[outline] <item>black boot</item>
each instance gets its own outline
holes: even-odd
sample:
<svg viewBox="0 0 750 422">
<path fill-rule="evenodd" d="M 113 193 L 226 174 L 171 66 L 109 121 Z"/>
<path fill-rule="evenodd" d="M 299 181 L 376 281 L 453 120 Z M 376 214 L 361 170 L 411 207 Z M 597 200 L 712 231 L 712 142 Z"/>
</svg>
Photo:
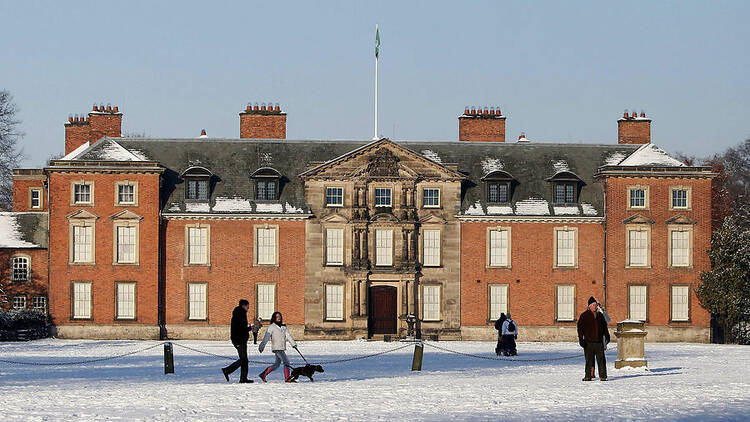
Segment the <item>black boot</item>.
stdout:
<svg viewBox="0 0 750 422">
<path fill-rule="evenodd" d="M 226 368 L 222 368 L 221 370 L 227 382 L 231 381 L 230 380 L 229 377 L 229 373 L 228 373 Z"/>
<path fill-rule="evenodd" d="M 241 383 L 252 383 L 255 381 L 248 379 L 246 379 L 242 380 L 242 379 L 238 382 Z"/>
</svg>

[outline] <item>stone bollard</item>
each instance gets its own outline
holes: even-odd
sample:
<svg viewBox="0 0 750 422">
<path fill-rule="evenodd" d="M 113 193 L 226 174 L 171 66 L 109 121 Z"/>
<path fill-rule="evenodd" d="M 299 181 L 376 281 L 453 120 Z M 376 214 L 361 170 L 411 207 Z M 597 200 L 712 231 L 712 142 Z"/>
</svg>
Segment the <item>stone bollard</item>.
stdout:
<svg viewBox="0 0 750 422">
<path fill-rule="evenodd" d="M 164 342 L 164 373 L 167 374 L 174 373 L 173 346 L 171 342 Z"/>
<path fill-rule="evenodd" d="M 647 362 L 645 358 L 644 345 L 647 333 L 644 328 L 644 322 L 633 320 L 625 320 L 617 323 L 617 327 L 615 333 L 617 337 L 618 351 L 618 357 L 614 365 L 616 369 L 627 367 L 647 367 Z"/>
<path fill-rule="evenodd" d="M 421 371 L 422 365 L 424 345 L 421 341 L 415 343 L 415 347 L 414 352 L 412 366 L 412 371 Z"/>
</svg>

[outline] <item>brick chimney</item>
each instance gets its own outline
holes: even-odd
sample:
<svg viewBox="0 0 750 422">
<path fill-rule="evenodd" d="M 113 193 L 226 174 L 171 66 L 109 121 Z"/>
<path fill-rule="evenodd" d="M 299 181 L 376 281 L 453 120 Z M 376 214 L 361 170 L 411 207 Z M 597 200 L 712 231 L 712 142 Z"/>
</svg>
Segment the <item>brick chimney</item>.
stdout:
<svg viewBox="0 0 750 422">
<path fill-rule="evenodd" d="M 118 106 L 104 105 L 94 105 L 92 108 L 87 117 L 82 114 L 69 117 L 65 125 L 65 153 L 66 155 L 86 142 L 93 142 L 103 137 L 121 137 L 122 114 L 119 110 Z"/>
<path fill-rule="evenodd" d="M 459 141 L 480 142 L 505 142 L 505 124 L 506 116 L 502 115 L 500 108 L 472 107 L 467 106 L 461 116 L 459 116 Z"/>
<path fill-rule="evenodd" d="M 641 111 L 640 116 L 634 111 L 629 115 L 627 110 L 625 110 L 624 114 L 618 121 L 618 144 L 646 144 L 650 143 L 651 137 L 650 133 L 651 119 L 646 118 L 645 112 Z"/>
<path fill-rule="evenodd" d="M 259 139 L 286 139 L 286 113 L 281 110 L 277 102 L 274 106 L 271 102 L 267 104 L 263 103 L 260 108 L 256 102 L 253 106 L 248 102 L 246 109 L 239 113 L 240 119 L 240 138 Z"/>
</svg>

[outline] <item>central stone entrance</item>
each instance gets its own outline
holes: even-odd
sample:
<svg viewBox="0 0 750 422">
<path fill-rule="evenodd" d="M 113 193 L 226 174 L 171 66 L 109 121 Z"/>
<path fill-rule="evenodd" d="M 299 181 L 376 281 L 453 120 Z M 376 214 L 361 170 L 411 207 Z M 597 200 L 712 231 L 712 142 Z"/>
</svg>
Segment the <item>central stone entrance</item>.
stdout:
<svg viewBox="0 0 750 422">
<path fill-rule="evenodd" d="M 397 334 L 397 288 L 392 286 L 372 286 L 369 290 L 369 311 L 368 328 L 369 336 L 380 334 Z"/>
</svg>

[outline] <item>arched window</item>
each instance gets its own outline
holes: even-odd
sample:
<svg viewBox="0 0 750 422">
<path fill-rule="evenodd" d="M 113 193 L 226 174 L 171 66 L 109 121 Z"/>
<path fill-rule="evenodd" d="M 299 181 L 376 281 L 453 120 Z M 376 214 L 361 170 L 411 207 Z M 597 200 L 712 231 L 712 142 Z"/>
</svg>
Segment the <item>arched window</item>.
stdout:
<svg viewBox="0 0 750 422">
<path fill-rule="evenodd" d="M 496 170 L 485 175 L 482 179 L 486 185 L 486 195 L 488 203 L 510 203 L 512 199 L 512 194 L 513 190 L 518 183 L 516 179 L 508 172 L 501 170 Z"/>
<path fill-rule="evenodd" d="M 255 190 L 254 200 L 266 201 L 277 200 L 279 197 L 279 191 L 281 175 L 278 171 L 270 167 L 262 167 L 255 171 L 251 176 L 254 180 Z"/>
<path fill-rule="evenodd" d="M 12 273 L 12 281 L 28 281 L 30 278 L 30 258 L 26 256 L 14 256 L 11 263 Z"/>
<path fill-rule="evenodd" d="M 210 197 L 210 183 L 213 173 L 205 167 L 193 166 L 185 170 L 181 175 L 185 182 L 185 199 L 201 201 L 207 201 Z"/>
<path fill-rule="evenodd" d="M 572 172 L 568 171 L 561 171 L 546 180 L 552 183 L 553 204 L 573 204 L 578 202 L 580 190 L 585 184 L 582 179 Z"/>
</svg>

